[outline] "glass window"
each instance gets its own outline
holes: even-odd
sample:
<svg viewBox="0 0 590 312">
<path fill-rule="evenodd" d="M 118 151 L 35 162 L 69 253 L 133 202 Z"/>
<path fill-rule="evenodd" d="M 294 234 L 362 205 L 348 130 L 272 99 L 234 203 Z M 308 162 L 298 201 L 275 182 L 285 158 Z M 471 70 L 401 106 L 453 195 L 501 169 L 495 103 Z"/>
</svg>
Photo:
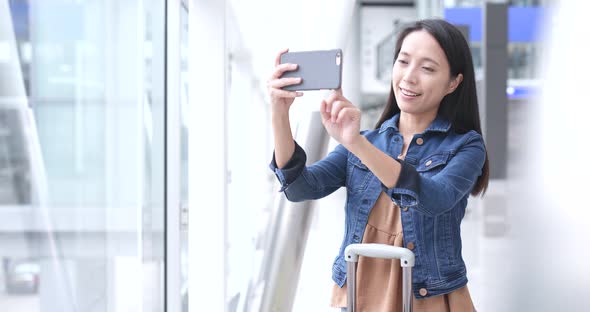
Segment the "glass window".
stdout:
<svg viewBox="0 0 590 312">
<path fill-rule="evenodd" d="M 153 0 L 127 1 L 12 0 L 0 2 L 0 249 L 3 267 L 0 271 L 0 311 L 164 311 L 164 301 L 164 47 L 164 2 Z"/>
<path fill-rule="evenodd" d="M 539 79 L 540 75 L 536 67 L 542 40 L 538 35 L 546 15 L 550 10 L 545 7 L 541 7 L 540 1 L 510 1 L 508 9 L 508 41 L 507 45 L 508 69 L 508 80 L 532 80 Z M 483 16 L 483 1 L 446 1 L 445 18 L 452 23 L 463 28 L 469 39 L 472 53 L 476 76 L 481 77 L 483 73 L 482 44 L 484 30 L 481 26 Z"/>
</svg>

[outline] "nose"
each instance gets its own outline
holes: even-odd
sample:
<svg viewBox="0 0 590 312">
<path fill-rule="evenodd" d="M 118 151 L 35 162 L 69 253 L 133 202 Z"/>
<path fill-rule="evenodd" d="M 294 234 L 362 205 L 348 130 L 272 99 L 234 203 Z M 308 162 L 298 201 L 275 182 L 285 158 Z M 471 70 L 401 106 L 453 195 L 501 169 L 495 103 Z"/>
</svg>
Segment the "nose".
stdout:
<svg viewBox="0 0 590 312">
<path fill-rule="evenodd" d="M 413 67 L 411 68 L 407 68 L 402 77 L 402 80 L 407 83 L 411 84 L 415 84 L 417 81 L 417 79 L 414 68 Z"/>
</svg>

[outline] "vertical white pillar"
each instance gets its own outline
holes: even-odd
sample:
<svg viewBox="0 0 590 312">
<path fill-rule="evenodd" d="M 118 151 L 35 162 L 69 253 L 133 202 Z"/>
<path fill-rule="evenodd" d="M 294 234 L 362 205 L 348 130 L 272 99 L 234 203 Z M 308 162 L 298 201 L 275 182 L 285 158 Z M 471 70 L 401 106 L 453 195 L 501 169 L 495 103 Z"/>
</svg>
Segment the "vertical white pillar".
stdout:
<svg viewBox="0 0 590 312">
<path fill-rule="evenodd" d="M 180 102 L 180 0 L 167 0 L 166 5 L 166 89 L 165 122 L 166 184 L 166 262 L 166 311 L 182 311 L 180 303 L 181 296 L 180 273 L 180 175 L 181 158 L 180 153 L 181 147 Z"/>
<path fill-rule="evenodd" d="M 226 277 L 225 273 L 226 235 L 226 178 L 227 174 L 226 155 L 226 118 L 225 114 L 226 100 L 226 66 L 225 31 L 226 1 L 192 0 L 189 5 L 189 73 L 191 87 L 189 93 L 189 236 L 189 311 L 225 311 Z"/>
</svg>

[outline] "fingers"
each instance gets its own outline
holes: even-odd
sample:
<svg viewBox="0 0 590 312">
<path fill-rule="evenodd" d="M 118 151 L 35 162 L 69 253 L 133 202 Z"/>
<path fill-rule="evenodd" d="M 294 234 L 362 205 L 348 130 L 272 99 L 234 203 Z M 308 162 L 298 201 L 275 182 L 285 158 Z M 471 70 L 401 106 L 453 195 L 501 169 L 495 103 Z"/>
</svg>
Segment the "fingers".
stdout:
<svg viewBox="0 0 590 312">
<path fill-rule="evenodd" d="M 357 119 L 358 114 L 356 109 L 351 107 L 345 107 L 340 110 L 338 114 L 335 122 L 337 123 L 341 123 L 345 121 L 345 119 L 355 120 L 356 117 Z"/>
<path fill-rule="evenodd" d="M 302 78 L 294 77 L 289 77 L 281 78 L 285 72 L 292 71 L 297 69 L 297 64 L 291 64 L 287 63 L 281 64 L 281 57 L 283 54 L 288 52 L 288 49 L 282 49 L 277 55 L 275 59 L 275 67 L 273 72 L 267 83 L 267 89 L 270 96 L 272 105 L 280 109 L 288 108 L 293 102 L 295 97 L 301 97 L 304 93 L 295 91 L 282 90 L 283 87 L 301 83 Z"/>
<path fill-rule="evenodd" d="M 326 109 L 327 105 L 327 102 L 324 100 L 322 100 L 320 106 L 320 115 L 321 113 L 322 123 L 325 124 L 330 120 L 331 116 L 330 111 Z"/>
<path fill-rule="evenodd" d="M 346 103 L 342 101 L 336 101 L 332 104 L 331 115 L 331 122 L 336 123 L 337 121 L 338 116 L 341 110 L 347 107 Z"/>
<path fill-rule="evenodd" d="M 275 59 L 275 69 L 270 79 L 271 80 L 280 78 L 286 71 L 291 71 L 296 70 L 298 66 L 297 64 L 285 63 L 281 64 L 281 56 L 285 53 L 287 53 L 289 49 L 285 48 L 278 53 Z"/>
<path fill-rule="evenodd" d="M 348 100 L 343 97 L 341 92 L 337 92 L 333 91 L 328 97 L 325 101 L 326 103 L 326 112 L 330 113 L 331 116 L 335 117 L 330 119 L 334 122 L 336 118 L 337 115 L 333 115 L 338 112 L 334 112 L 334 104 L 338 102 L 345 103 L 352 105 Z M 344 104 L 340 104 L 338 105 L 342 105 Z"/>
<path fill-rule="evenodd" d="M 331 121 L 331 120 L 333 101 L 330 101 L 327 99 L 323 101 L 326 104 L 324 105 L 323 106 L 322 113 L 325 113 L 326 115 L 326 121 Z"/>
<path fill-rule="evenodd" d="M 322 119 L 325 123 L 325 121 L 329 121 L 333 123 L 336 122 L 338 114 L 340 110 L 347 106 L 348 103 L 341 101 L 335 101 L 331 102 L 326 100 L 322 100 L 320 107 L 320 111 L 322 116 Z"/>
<path fill-rule="evenodd" d="M 286 63 L 284 64 L 278 64 L 275 69 L 270 78 L 267 82 L 267 87 L 272 98 L 273 97 L 285 97 L 292 98 L 299 97 L 303 95 L 303 93 L 299 92 L 280 90 L 286 86 L 300 84 L 302 80 L 300 77 L 279 78 L 287 71 L 297 70 L 297 64 L 292 64 Z M 283 53 L 288 50 L 283 50 L 278 57 Z"/>
<path fill-rule="evenodd" d="M 337 100 L 342 100 L 347 101 L 347 100 L 342 94 L 342 93 L 341 89 L 336 89 L 332 91 L 328 97 L 327 100 L 329 102 Z"/>
<path fill-rule="evenodd" d="M 283 73 L 287 71 L 291 71 L 296 70 L 298 66 L 297 64 L 285 63 L 284 64 L 280 64 L 275 67 L 275 70 L 271 76 L 271 80 L 280 78 L 283 74 Z"/>
<path fill-rule="evenodd" d="M 300 77 L 294 77 L 292 78 L 288 78 L 274 79 L 269 81 L 268 84 L 269 87 L 278 89 L 291 85 L 300 84 L 302 80 Z"/>
<path fill-rule="evenodd" d="M 280 63 L 280 59 L 282 54 L 287 53 L 289 49 L 287 48 L 283 49 L 277 54 L 277 55 L 275 59 L 275 66 L 278 66 Z"/>
<path fill-rule="evenodd" d="M 338 95 L 336 93 L 332 92 L 326 99 L 326 102 L 329 103 L 329 104 L 334 102 L 335 101 L 340 99 Z"/>
<path fill-rule="evenodd" d="M 343 121 L 346 116 L 351 116 L 354 118 L 358 113 L 358 109 L 351 104 L 350 102 L 346 101 L 342 101 L 338 100 L 331 102 L 327 100 L 323 100 L 320 106 L 320 110 L 323 122 L 339 123 Z"/>
<path fill-rule="evenodd" d="M 289 91 L 283 90 L 276 88 L 269 88 L 269 92 L 271 97 L 282 98 L 294 98 L 298 97 L 303 96 L 303 92 Z"/>
</svg>

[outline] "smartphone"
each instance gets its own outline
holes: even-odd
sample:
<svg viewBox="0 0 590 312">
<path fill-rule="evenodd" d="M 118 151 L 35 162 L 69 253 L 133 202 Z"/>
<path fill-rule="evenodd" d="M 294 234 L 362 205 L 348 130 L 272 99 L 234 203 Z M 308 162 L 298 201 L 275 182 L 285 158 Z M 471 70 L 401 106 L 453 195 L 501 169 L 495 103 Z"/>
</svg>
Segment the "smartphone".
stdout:
<svg viewBox="0 0 590 312">
<path fill-rule="evenodd" d="M 342 53 L 341 49 L 335 49 L 331 50 L 290 52 L 282 54 L 280 59 L 280 63 L 290 63 L 299 65 L 295 71 L 287 71 L 280 78 L 289 77 L 301 77 L 302 81 L 300 84 L 287 86 L 282 88 L 283 90 L 296 91 L 314 90 L 337 89 L 341 87 L 342 69 Z"/>
</svg>

